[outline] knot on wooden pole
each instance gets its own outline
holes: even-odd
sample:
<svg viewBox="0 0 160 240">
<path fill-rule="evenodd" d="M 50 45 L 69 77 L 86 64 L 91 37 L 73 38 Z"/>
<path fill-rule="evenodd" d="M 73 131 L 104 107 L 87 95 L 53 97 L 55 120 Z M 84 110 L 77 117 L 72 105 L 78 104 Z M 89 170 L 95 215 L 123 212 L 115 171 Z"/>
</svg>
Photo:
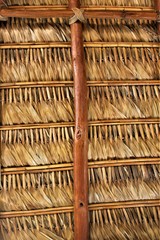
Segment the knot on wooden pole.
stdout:
<svg viewBox="0 0 160 240">
<path fill-rule="evenodd" d="M 76 8 L 72 8 L 72 12 L 73 11 L 75 15 L 69 19 L 69 23 L 70 25 L 78 21 L 78 20 L 83 23 L 85 22 L 84 14 L 83 16 L 84 10 L 82 9 Z"/>
</svg>

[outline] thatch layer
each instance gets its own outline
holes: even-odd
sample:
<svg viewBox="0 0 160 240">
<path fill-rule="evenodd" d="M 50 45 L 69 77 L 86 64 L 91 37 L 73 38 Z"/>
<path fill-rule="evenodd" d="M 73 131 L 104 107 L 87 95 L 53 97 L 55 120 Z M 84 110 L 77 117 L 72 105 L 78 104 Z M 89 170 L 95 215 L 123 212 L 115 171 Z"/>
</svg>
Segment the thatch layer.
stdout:
<svg viewBox="0 0 160 240">
<path fill-rule="evenodd" d="M 2 178 L 2 190 L 0 194 L 0 211 L 5 211 L 39 209 L 67 206 L 73 205 L 73 171 L 61 171 L 59 172 L 44 173 L 16 175 L 4 175 Z M 158 175 L 160 169 L 158 165 L 153 166 L 149 165 L 147 166 L 132 166 L 112 167 L 93 169 L 89 169 L 89 203 L 98 203 L 122 201 L 137 200 L 141 199 L 142 200 L 155 199 L 160 198 L 160 184 Z"/>
<path fill-rule="evenodd" d="M 6 43 L 10 43 L 14 42 L 18 43 L 23 42 L 32 42 L 67 41 L 71 41 L 71 37 L 70 28 L 68 21 L 64 19 L 25 19 L 11 18 L 6 22 L 0 22 L 0 42 Z M 158 37 L 156 33 L 156 21 L 140 20 L 117 20 L 95 19 L 88 19 L 86 25 L 85 23 L 83 27 L 83 31 L 84 41 L 111 41 L 142 41 L 144 42 L 157 41 Z"/>
<path fill-rule="evenodd" d="M 159 239 L 159 212 L 158 214 L 159 208 L 157 207 L 144 207 L 144 208 L 124 209 L 110 210 L 94 211 L 90 213 L 90 224 L 91 228 L 90 232 L 91 236 L 91 239 L 96 240 L 100 240 L 105 239 L 109 240 L 113 239 L 117 240 L 128 240 L 132 239 L 147 240 L 152 240 Z"/>
<path fill-rule="evenodd" d="M 129 79 L 159 79 L 160 75 L 160 70 L 159 66 L 160 60 L 160 48 L 137 48 L 109 47 L 104 48 L 85 48 L 86 68 L 87 80 L 96 80 Z M 35 81 L 43 81 L 66 80 L 73 80 L 72 66 L 71 53 L 70 49 L 64 48 L 46 48 L 44 49 L 10 49 L 0 50 L 0 69 L 1 73 L 0 78 L 0 82 L 12 82 Z"/>
<path fill-rule="evenodd" d="M 12 166 L 40 165 L 69 162 L 73 161 L 72 152 L 74 133 L 74 129 L 70 126 L 65 128 L 43 129 L 38 129 L 6 131 L 2 132 L 2 167 Z M 89 127 L 89 144 L 88 159 L 92 161 L 95 160 L 120 159 L 126 159 L 144 157 L 160 157 L 160 136 L 159 132 L 160 132 L 159 124 L 146 124 L 142 125 L 131 125 L 99 126 L 95 126 Z"/>
<path fill-rule="evenodd" d="M 159 207 L 141 207 L 139 208 L 117 209 L 112 209 L 93 211 L 90 212 L 90 239 L 97 240 L 107 239 L 109 240 L 113 239 L 124 240 L 137 239 L 144 240 L 154 240 L 159 238 Z M 5 240 L 12 239 L 19 239 L 36 240 L 35 236 L 39 238 L 43 236 L 43 240 L 53 239 L 57 240 L 61 239 L 69 240 L 73 240 L 73 214 L 69 213 L 63 214 L 45 215 L 26 217 L 21 217 L 6 219 L 2 219 L 1 222 L 2 235 L 1 238 Z"/>
<path fill-rule="evenodd" d="M 89 87 L 89 120 L 96 120 L 122 118 L 135 118 L 160 117 L 160 88 L 157 86 L 133 86 L 129 87 Z"/>
<path fill-rule="evenodd" d="M 50 239 L 57 240 L 62 240 L 64 239 L 69 240 L 73 240 L 73 214 L 69 213 L 64 213 L 66 214 L 60 213 L 62 214 L 47 215 L 35 216 L 18 218 L 14 218 L 1 220 L 1 239 L 6 240 L 10 239 L 25 240 L 23 239 L 30 240 L 34 240 L 41 239 L 46 240 Z"/>
<path fill-rule="evenodd" d="M 126 0 L 81 0 L 81 4 L 84 5 L 101 5 L 118 6 L 140 6 L 153 6 L 154 2 L 153 0 L 134 0 L 130 1 Z M 68 0 L 7 0 L 7 3 L 10 5 L 65 5 L 63 4 L 68 5 Z"/>
<path fill-rule="evenodd" d="M 6 125 L 7 124 L 36 123 L 61 122 L 74 121 L 74 97 L 73 88 L 69 87 L 44 87 L 42 88 L 32 88 L 12 89 L 2 90 L 2 124 Z M 160 88 L 157 86 L 132 86 L 128 87 L 89 87 L 89 112 L 88 114 L 89 120 L 96 120 L 128 118 L 143 118 L 148 117 L 156 118 L 160 117 Z"/>
<path fill-rule="evenodd" d="M 60 87 L 54 88 L 48 87 L 46 88 L 36 88 L 14 89 L 8 89 L 5 91 L 2 90 L 2 102 L 4 98 L 4 104 L 2 108 L 2 114 L 3 118 L 2 120 L 3 124 L 10 124 L 17 123 L 15 124 L 26 123 L 39 123 L 56 122 L 60 122 L 64 121 L 65 122 L 74 120 L 74 115 L 73 111 L 74 107 L 73 98 L 73 88 L 64 88 Z"/>
</svg>

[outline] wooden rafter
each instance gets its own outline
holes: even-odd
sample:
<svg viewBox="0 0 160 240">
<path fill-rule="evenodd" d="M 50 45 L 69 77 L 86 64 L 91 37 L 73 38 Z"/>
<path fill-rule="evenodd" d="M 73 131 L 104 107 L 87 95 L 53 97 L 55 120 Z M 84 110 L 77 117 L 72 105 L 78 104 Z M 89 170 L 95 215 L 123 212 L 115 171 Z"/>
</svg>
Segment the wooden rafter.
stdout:
<svg viewBox="0 0 160 240">
<path fill-rule="evenodd" d="M 2 8 L 0 10 L 0 15 L 3 17 L 8 17 L 29 18 L 49 18 L 51 17 L 56 18 L 60 17 L 69 18 L 73 16 L 74 15 L 72 11 L 73 10 L 68 9 L 64 10 L 64 9 L 59 10 L 57 9 L 41 7 L 31 7 L 33 8 L 26 7 L 22 6 L 24 7 L 18 7 L 13 9 L 12 7 Z M 125 9 L 121 10 L 116 10 L 116 8 L 113 9 L 115 10 L 107 10 L 109 9 L 101 10 L 85 10 L 84 15 L 85 18 L 91 18 L 112 19 L 138 19 L 153 20 L 157 20 L 158 16 L 155 10 L 143 11 L 132 10 L 135 8 L 126 11 Z"/>
</svg>

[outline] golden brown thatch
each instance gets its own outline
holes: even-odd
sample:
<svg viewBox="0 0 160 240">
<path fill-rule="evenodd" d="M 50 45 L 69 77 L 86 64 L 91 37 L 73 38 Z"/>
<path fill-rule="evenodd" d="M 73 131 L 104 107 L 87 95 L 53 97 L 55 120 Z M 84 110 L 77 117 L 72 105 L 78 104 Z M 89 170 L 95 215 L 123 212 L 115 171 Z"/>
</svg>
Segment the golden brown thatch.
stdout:
<svg viewBox="0 0 160 240">
<path fill-rule="evenodd" d="M 1 23 L 0 36 L 0 42 L 8 43 L 11 42 L 32 42 L 66 41 L 70 41 L 70 29 L 69 25 L 68 20 L 64 19 L 26 19 L 11 18 L 9 21 Z M 88 19 L 86 24 L 84 24 L 84 30 L 83 34 L 84 38 L 84 41 L 108 41 L 106 42 L 115 41 L 145 41 L 143 42 L 157 41 L 158 39 L 156 32 L 156 25 L 155 21 L 141 20 L 126 20 Z"/>
<path fill-rule="evenodd" d="M 153 6 L 153 1 L 151 0 L 134 0 L 130 1 L 126 0 L 81 0 L 81 4 L 84 5 L 101 5 L 118 6 L 140 6 Z M 10 5 L 46 5 L 66 5 L 68 4 L 68 0 L 7 0 L 7 3 Z"/>
<path fill-rule="evenodd" d="M 74 95 L 72 62 L 70 40 L 71 42 L 71 33 L 68 19 L 40 19 L 10 18 L 5 22 L 0 22 L 0 115 L 1 127 L 0 136 L 1 144 L 0 148 L 2 170 L 0 200 L 0 222 L 1 226 L 0 239 L 5 240 L 34 240 L 41 239 L 74 240 L 74 216 L 73 209 L 74 197 L 73 190 L 74 186 L 73 167 L 74 118 Z M 88 150 L 89 210 L 90 240 L 130 240 L 159 240 L 159 210 L 157 205 L 160 198 L 160 167 L 159 163 L 160 151 L 160 125 L 158 121 L 160 117 L 160 88 L 158 84 L 160 77 L 160 49 L 156 22 L 149 20 L 129 20 L 103 19 L 89 18 L 83 25 L 83 36 L 85 44 L 85 62 L 88 87 L 88 97 L 89 101 L 88 112 L 89 125 L 88 130 Z M 133 6 L 154 7 L 153 0 L 81 0 L 82 6 Z M 7 5 L 68 5 L 68 0 L 7 0 Z M 93 45 L 96 41 L 98 45 Z"/>
</svg>

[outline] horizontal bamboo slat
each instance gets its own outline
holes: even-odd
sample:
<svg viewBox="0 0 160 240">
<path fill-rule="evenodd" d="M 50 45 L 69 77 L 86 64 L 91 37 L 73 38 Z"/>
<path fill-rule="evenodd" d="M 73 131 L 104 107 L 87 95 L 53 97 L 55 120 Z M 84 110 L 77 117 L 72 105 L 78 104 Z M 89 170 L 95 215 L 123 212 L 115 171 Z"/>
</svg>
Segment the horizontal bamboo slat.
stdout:
<svg viewBox="0 0 160 240">
<path fill-rule="evenodd" d="M 47 42 L 49 43 L 43 42 L 29 42 L 27 43 L 8 43 L 0 44 L 0 49 L 25 49 L 44 48 L 51 48 L 49 47 L 58 48 L 70 48 L 71 46 L 71 42 Z M 142 47 L 146 48 L 149 47 L 153 47 L 155 48 L 160 47 L 160 43 L 156 42 L 85 42 L 84 41 L 83 46 L 87 48 L 98 47 L 102 48 L 105 47 L 135 47 L 135 48 L 139 47 L 143 48 Z"/>
<path fill-rule="evenodd" d="M 136 7 L 126 6 L 101 6 L 92 5 L 88 6 L 81 6 L 81 9 L 93 11 L 101 10 L 108 10 L 115 11 L 113 10 L 126 11 L 153 11 L 155 10 L 154 7 L 134 6 Z M 43 10 L 47 8 L 47 9 L 60 10 L 67 10 L 67 6 L 65 5 L 50 5 L 46 7 L 47 6 L 27 6 L 28 9 L 39 9 Z M 10 6 L 10 8 L 14 10 L 14 9 L 18 9 L 18 8 L 22 9 L 22 6 Z M 26 6 L 25 7 L 26 9 Z"/>
<path fill-rule="evenodd" d="M 157 200 L 146 200 L 132 201 L 118 202 L 95 204 L 90 204 L 89 207 L 89 211 L 100 210 L 109 209 L 113 209 L 132 208 L 143 207 L 160 206 L 160 199 L 155 199 Z M 25 211 L 20 211 L 4 212 L 0 212 L 0 219 L 18 217 L 36 216 L 41 215 L 49 215 L 56 214 L 73 212 L 73 207 L 71 206 L 67 206 L 69 207 L 63 207 L 44 209 L 35 210 Z"/>
<path fill-rule="evenodd" d="M 55 171 L 62 171 L 73 170 L 73 163 L 67 163 L 65 164 L 57 164 L 41 166 L 37 166 L 25 167 L 2 168 L 1 173 L 3 175 L 17 174 L 36 173 L 43 173 Z M 136 158 L 134 159 L 113 160 L 99 161 L 88 162 L 88 168 L 95 168 L 112 167 L 123 166 L 134 165 L 148 165 L 152 164 L 155 165 L 159 165 L 160 163 L 160 158 Z"/>
<path fill-rule="evenodd" d="M 5 18 L 8 17 L 29 18 L 50 18 L 48 17 L 57 18 L 63 17 L 65 18 L 69 18 L 73 16 L 74 15 L 72 10 L 66 9 L 68 10 L 60 10 L 50 9 L 43 7 L 44 8 L 38 7 L 32 7 L 32 9 L 29 8 L 25 6 L 19 6 L 18 8 L 14 7 L 14 12 L 12 7 L 4 8 L 0 9 L 0 15 Z M 155 10 L 151 11 L 136 11 L 132 10 L 128 11 L 110 10 L 95 10 L 91 11 L 87 9 L 84 13 L 84 17 L 87 18 L 91 18 L 120 19 L 140 19 L 153 20 L 157 20 L 158 16 Z"/>
<path fill-rule="evenodd" d="M 93 121 L 89 121 L 89 126 L 104 126 L 121 125 L 128 125 L 132 124 L 136 125 L 141 124 L 160 124 L 160 119 L 158 118 L 144 118 L 139 119 L 114 119 Z M 6 125 L 0 126 L 0 131 L 12 130 L 29 129 L 40 129 L 49 128 L 68 127 L 72 127 L 74 126 L 74 122 L 63 122 L 59 123 L 49 123 L 31 124 L 24 124 L 10 125 Z"/>
<path fill-rule="evenodd" d="M 73 81 L 67 80 L 65 81 L 49 81 L 31 82 L 26 82 L 0 83 L 0 89 L 10 89 L 21 88 L 48 87 L 73 87 Z M 115 86 L 155 86 L 160 85 L 160 80 L 148 80 L 142 79 L 144 80 L 113 80 L 97 81 L 99 80 L 92 81 L 88 81 L 87 84 L 88 87 L 96 87 Z"/>
</svg>

